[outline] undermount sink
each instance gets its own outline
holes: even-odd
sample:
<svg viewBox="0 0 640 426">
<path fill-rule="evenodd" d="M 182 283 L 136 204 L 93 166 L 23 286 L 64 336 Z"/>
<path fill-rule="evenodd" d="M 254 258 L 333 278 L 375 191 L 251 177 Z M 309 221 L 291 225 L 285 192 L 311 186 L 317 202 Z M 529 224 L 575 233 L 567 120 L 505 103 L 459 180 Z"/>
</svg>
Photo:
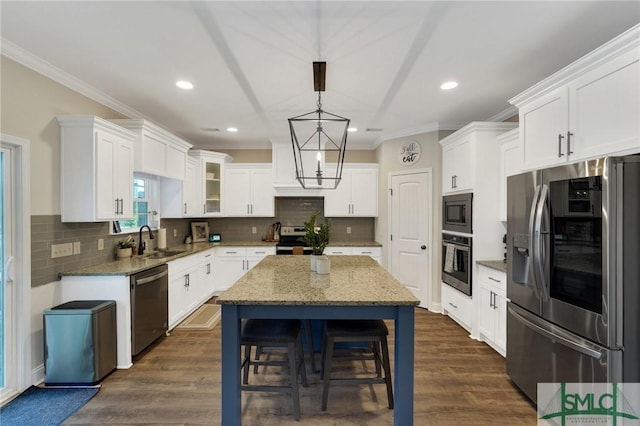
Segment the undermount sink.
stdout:
<svg viewBox="0 0 640 426">
<path fill-rule="evenodd" d="M 149 256 L 149 258 L 154 259 L 159 259 L 173 256 L 184 253 L 184 251 L 176 251 L 168 250 L 166 251 L 161 251 L 154 253 Z"/>
</svg>

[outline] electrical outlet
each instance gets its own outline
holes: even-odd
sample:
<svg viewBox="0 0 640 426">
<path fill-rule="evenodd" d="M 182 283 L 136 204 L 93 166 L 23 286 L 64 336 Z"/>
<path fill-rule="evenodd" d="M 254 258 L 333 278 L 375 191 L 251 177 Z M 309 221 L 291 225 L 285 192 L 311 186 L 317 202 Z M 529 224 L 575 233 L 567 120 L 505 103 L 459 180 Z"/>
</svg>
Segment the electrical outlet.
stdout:
<svg viewBox="0 0 640 426">
<path fill-rule="evenodd" d="M 173 229 L 173 236 L 174 238 L 177 237 L 177 229 Z"/>
<path fill-rule="evenodd" d="M 255 227 L 252 227 L 252 234 L 256 234 L 257 232 L 257 227 L 253 226 Z"/>
<path fill-rule="evenodd" d="M 76 255 L 81 253 L 81 243 L 79 242 L 74 242 L 73 245 L 73 254 Z"/>
<path fill-rule="evenodd" d="M 65 243 L 63 244 L 52 245 L 51 248 L 51 258 L 56 258 L 69 256 L 73 255 L 73 244 L 71 243 Z"/>
<path fill-rule="evenodd" d="M 104 239 L 100 238 L 99 240 L 98 238 L 98 250 L 103 250 L 104 248 Z"/>
<path fill-rule="evenodd" d="M 346 229 L 346 233 L 349 234 L 351 234 L 351 227 L 347 227 Z"/>
</svg>

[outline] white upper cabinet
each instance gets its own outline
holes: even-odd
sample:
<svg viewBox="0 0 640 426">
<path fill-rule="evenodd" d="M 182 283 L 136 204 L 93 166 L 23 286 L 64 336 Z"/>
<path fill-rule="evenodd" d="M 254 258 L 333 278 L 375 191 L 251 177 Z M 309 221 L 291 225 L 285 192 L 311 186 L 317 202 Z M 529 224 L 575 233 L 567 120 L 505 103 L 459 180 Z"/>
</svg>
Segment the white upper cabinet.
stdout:
<svg viewBox="0 0 640 426">
<path fill-rule="evenodd" d="M 519 108 L 524 169 L 535 169 L 563 163 L 580 161 L 606 155 L 631 153 L 640 151 L 640 71 L 639 62 L 640 28 L 637 26 L 556 73 L 509 101 Z"/>
<path fill-rule="evenodd" d="M 489 183 L 494 185 L 498 182 L 497 161 L 497 151 L 496 136 L 517 127 L 517 123 L 499 122 L 472 122 L 438 142 L 442 147 L 442 191 L 444 195 L 465 192 L 478 192 L 480 186 Z M 496 179 L 491 178 L 495 175 Z"/>
<path fill-rule="evenodd" d="M 134 134 L 128 130 L 101 118 L 83 115 L 85 116 L 57 116 L 61 129 L 61 218 L 63 222 L 93 222 L 130 219 L 133 217 L 133 168 Z"/>
<path fill-rule="evenodd" d="M 451 139 L 441 141 L 443 156 L 443 193 L 467 192 L 472 190 L 474 185 L 475 161 L 474 163 L 475 151 L 475 146 L 472 135 L 467 134 L 460 138 L 455 137 Z"/>
<path fill-rule="evenodd" d="M 109 120 L 136 133 L 134 155 L 134 171 L 181 180 L 185 180 L 187 153 L 192 145 L 148 121 L 140 119 L 121 119 L 117 120 Z"/>
<path fill-rule="evenodd" d="M 200 150 L 190 150 L 189 155 L 196 160 L 195 176 L 196 174 L 195 185 L 196 202 L 199 206 L 199 212 L 197 208 L 193 216 L 199 217 L 220 216 L 224 216 L 225 190 L 224 183 L 226 163 L 233 159 L 229 155 L 210 151 Z"/>
<path fill-rule="evenodd" d="M 522 170 L 522 152 L 519 137 L 519 129 L 514 129 L 499 135 L 496 139 L 499 145 L 500 159 L 500 220 L 506 223 L 507 217 L 506 184 L 508 176 L 519 174 Z"/>
<path fill-rule="evenodd" d="M 230 164 L 226 166 L 225 179 L 226 194 L 229 194 L 226 200 L 226 216 L 246 217 L 251 216 L 273 217 L 275 214 L 273 181 L 271 164 L 255 164 Z"/>
<path fill-rule="evenodd" d="M 377 217 L 378 213 L 378 165 L 369 163 L 344 163 L 343 168 L 342 177 L 341 181 L 336 189 L 325 189 L 322 193 L 324 196 L 324 217 Z M 327 168 L 335 168 L 334 164 L 327 164 Z"/>
<path fill-rule="evenodd" d="M 197 165 L 197 160 L 189 156 L 187 162 L 184 181 L 174 179 L 164 178 L 161 180 L 160 191 L 160 206 L 161 217 L 166 218 L 170 218 L 193 217 L 198 215 L 202 210 L 199 199 L 196 171 Z"/>
</svg>

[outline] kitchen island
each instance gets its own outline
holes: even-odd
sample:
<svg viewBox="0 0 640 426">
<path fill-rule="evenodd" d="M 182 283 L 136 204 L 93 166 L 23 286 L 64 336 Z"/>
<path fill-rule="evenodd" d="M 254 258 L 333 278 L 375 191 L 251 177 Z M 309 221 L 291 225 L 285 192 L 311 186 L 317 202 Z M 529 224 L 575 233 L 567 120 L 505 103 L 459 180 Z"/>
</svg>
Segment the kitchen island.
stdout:
<svg viewBox="0 0 640 426">
<path fill-rule="evenodd" d="M 222 307 L 222 425 L 241 425 L 240 340 L 240 323 L 242 318 L 350 319 L 394 319 L 395 337 L 394 361 L 395 425 L 413 425 L 414 327 L 414 308 L 419 302 L 412 293 L 369 256 L 329 256 L 331 264 L 329 275 L 321 275 L 310 271 L 309 256 L 267 256 L 216 300 Z"/>
</svg>

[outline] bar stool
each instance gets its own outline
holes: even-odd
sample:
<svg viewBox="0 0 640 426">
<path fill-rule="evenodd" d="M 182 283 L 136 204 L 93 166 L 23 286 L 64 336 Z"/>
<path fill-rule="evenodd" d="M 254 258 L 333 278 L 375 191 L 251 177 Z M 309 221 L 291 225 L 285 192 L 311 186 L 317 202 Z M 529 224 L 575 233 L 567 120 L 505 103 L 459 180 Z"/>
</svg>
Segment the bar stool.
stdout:
<svg viewBox="0 0 640 426">
<path fill-rule="evenodd" d="M 291 319 L 248 319 L 243 321 L 241 329 L 241 343 L 245 348 L 241 368 L 243 372 L 242 391 L 249 391 L 278 392 L 290 393 L 292 396 L 294 416 L 295 420 L 300 420 L 300 409 L 298 376 L 300 376 L 303 387 L 308 387 L 300 334 L 301 325 L 299 320 Z M 290 371 L 290 385 L 248 385 L 249 368 L 252 364 L 254 368 L 260 365 L 267 365 L 288 366 Z M 250 355 L 252 346 L 263 347 L 278 347 L 287 349 L 287 361 L 256 360 L 252 361 Z"/>
<path fill-rule="evenodd" d="M 323 343 L 321 377 L 323 381 L 322 411 L 326 411 L 330 383 L 343 384 L 367 384 L 386 383 L 389 410 L 394 408 L 394 404 L 391 377 L 388 345 L 387 340 L 388 330 L 383 320 L 326 320 Z M 375 360 L 376 377 L 362 378 L 331 378 L 331 366 L 334 355 L 334 345 L 339 342 L 353 343 L 360 342 L 368 343 L 371 355 L 363 354 L 359 356 L 342 357 L 349 359 L 356 359 Z M 381 366 L 384 371 L 384 377 L 381 377 Z"/>
<path fill-rule="evenodd" d="M 314 345 L 311 321 L 307 319 L 302 322 L 302 326 L 304 329 L 306 343 L 311 359 L 311 368 L 314 373 L 320 372 L 316 365 L 315 358 L 315 349 Z M 304 255 L 304 246 L 293 246 L 292 251 L 293 255 Z M 259 360 L 263 352 L 263 346 L 257 345 L 255 353 L 255 361 Z M 254 367 L 254 374 L 257 374 L 258 370 L 258 366 L 257 363 Z"/>
</svg>

